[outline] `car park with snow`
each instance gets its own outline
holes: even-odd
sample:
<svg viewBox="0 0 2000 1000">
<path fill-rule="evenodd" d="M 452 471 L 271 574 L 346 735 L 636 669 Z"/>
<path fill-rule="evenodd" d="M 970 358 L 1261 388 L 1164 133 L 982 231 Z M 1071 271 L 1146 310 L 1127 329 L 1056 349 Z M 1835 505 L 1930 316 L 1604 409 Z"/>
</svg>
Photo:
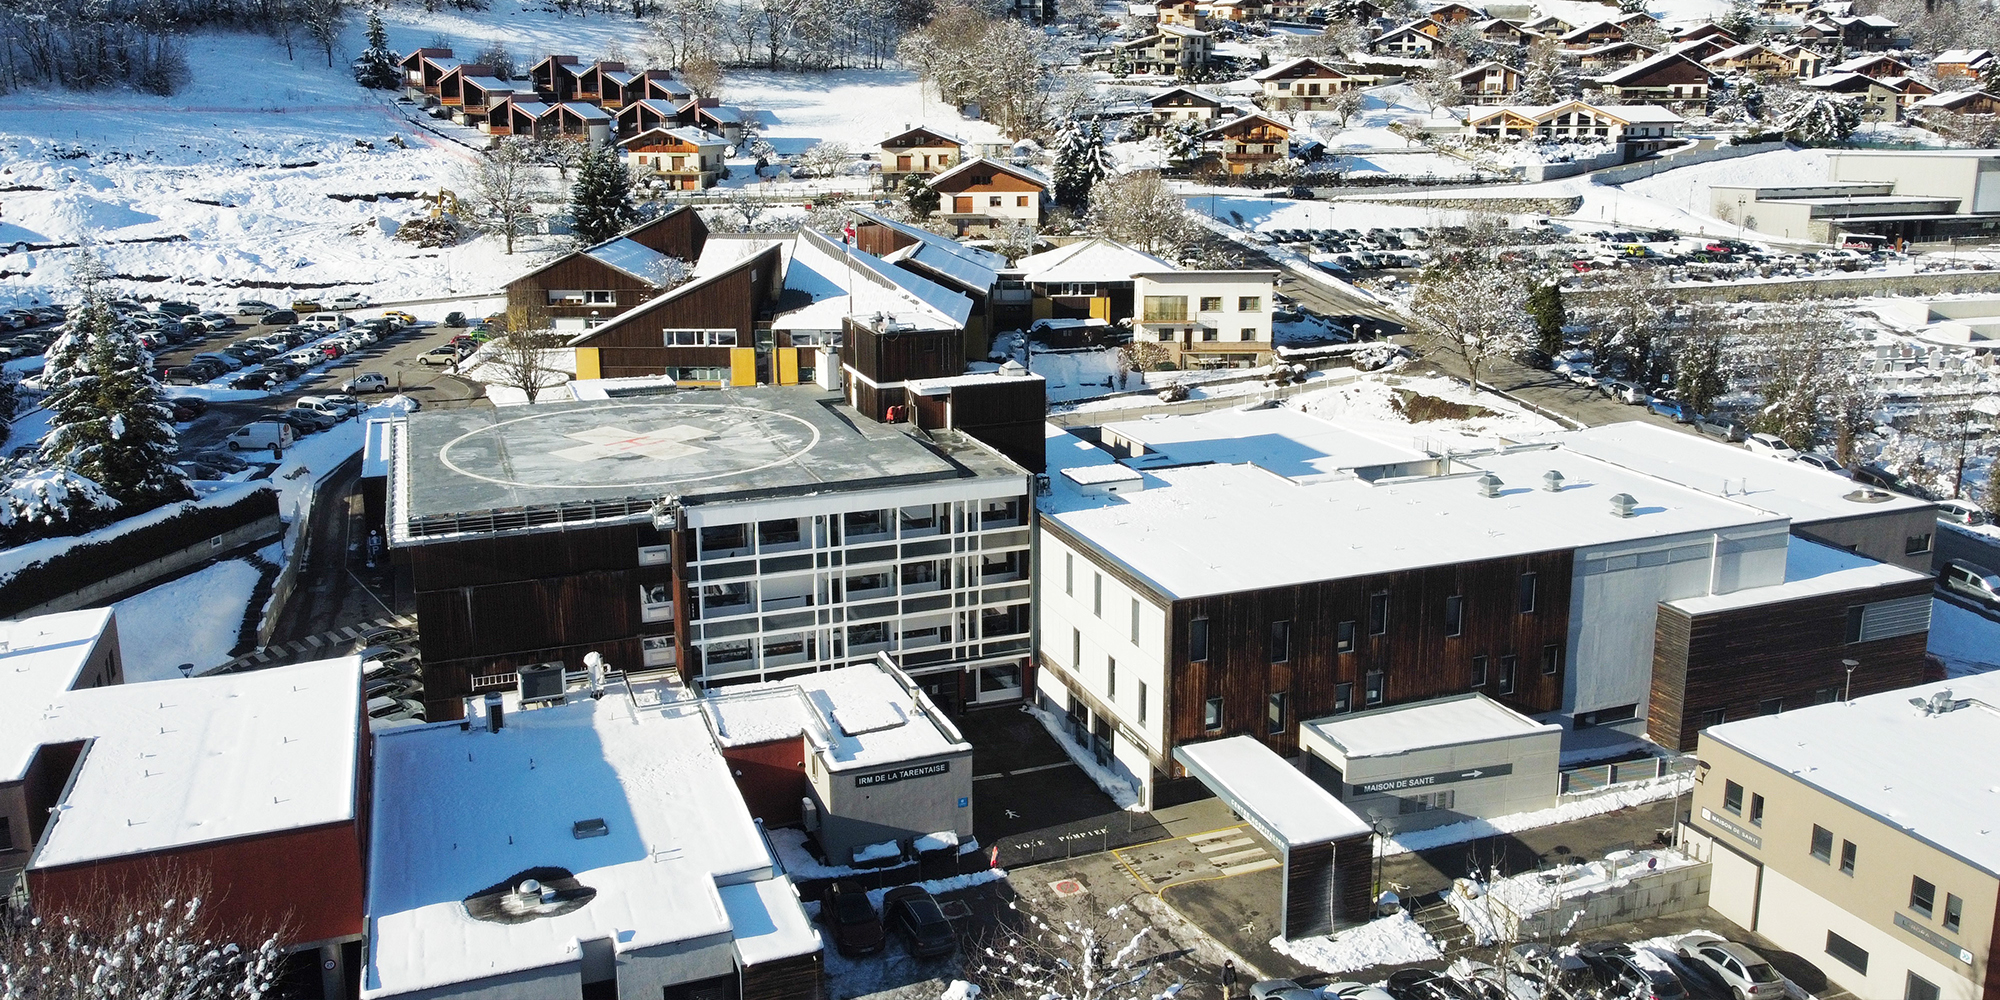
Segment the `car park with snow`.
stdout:
<svg viewBox="0 0 2000 1000">
<path fill-rule="evenodd" d="M 1719 978 L 1728 989 L 1733 1000 L 1773 1000 L 1790 995 L 1791 983 L 1767 961 L 1747 946 L 1729 941 L 1716 935 L 1697 932 L 1683 936 L 1676 944 L 1676 952 L 1685 959 L 1698 964 Z"/>
<path fill-rule="evenodd" d="M 883 897 L 883 913 L 885 924 L 901 936 L 912 955 L 921 958 L 933 958 L 951 954 L 957 949 L 956 937 L 950 921 L 935 898 L 921 886 L 907 885 L 890 889 Z"/>
<path fill-rule="evenodd" d="M 348 379 L 341 384 L 341 391 L 354 394 L 367 393 L 381 393 L 390 391 L 391 386 L 386 375 L 374 372 L 360 374 Z"/>
<path fill-rule="evenodd" d="M 1778 436 L 1766 433 L 1751 433 L 1745 438 L 1744 445 L 1753 453 L 1760 454 L 1781 460 L 1793 460 L 1800 454 L 1787 442 Z"/>
<path fill-rule="evenodd" d="M 364 308 L 370 304 L 368 297 L 357 293 L 347 293 L 332 298 L 327 302 L 326 307 L 333 310 L 348 310 Z"/>
<path fill-rule="evenodd" d="M 868 896 L 866 888 L 856 880 L 838 879 L 826 885 L 821 897 L 820 920 L 828 926 L 838 951 L 845 956 L 859 956 L 881 951 L 885 943 L 883 924 Z"/>
<path fill-rule="evenodd" d="M 447 345 L 442 347 L 434 348 L 422 355 L 418 359 L 421 364 L 441 366 L 456 364 L 460 360 L 461 355 L 458 349 Z"/>
<path fill-rule="evenodd" d="M 1629 945 L 1611 942 L 1590 942 L 1579 946 L 1577 953 L 1589 967 L 1598 982 L 1624 996 L 1644 997 L 1650 1000 L 1684 1000 L 1688 995 L 1687 989 L 1674 972 L 1663 967 L 1664 963 L 1646 961 Z"/>
</svg>

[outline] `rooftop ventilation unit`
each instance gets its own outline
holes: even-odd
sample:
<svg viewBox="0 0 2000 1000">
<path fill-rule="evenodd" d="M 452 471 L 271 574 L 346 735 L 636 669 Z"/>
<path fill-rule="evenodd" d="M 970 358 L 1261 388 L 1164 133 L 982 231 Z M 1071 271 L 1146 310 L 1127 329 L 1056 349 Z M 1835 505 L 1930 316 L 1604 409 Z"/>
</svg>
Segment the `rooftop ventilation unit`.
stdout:
<svg viewBox="0 0 2000 1000">
<path fill-rule="evenodd" d="M 1495 498 L 1499 496 L 1503 482 L 1499 477 L 1490 471 L 1484 473 L 1475 480 L 1481 496 L 1489 498 Z"/>
<path fill-rule="evenodd" d="M 1973 699 L 1955 699 L 1951 690 L 1947 688 L 1933 693 L 1929 698 L 1913 697 L 1909 699 L 1911 704 L 1928 715 L 1942 715 L 1969 706 Z"/>
<path fill-rule="evenodd" d="M 1852 502 L 1868 504 L 1879 504 L 1890 500 L 1894 496 L 1890 492 L 1880 489 L 1863 487 L 1853 490 L 1843 495 L 1843 499 Z"/>
<path fill-rule="evenodd" d="M 573 838 L 578 840 L 599 837 L 608 835 L 608 827 L 605 820 L 600 817 L 573 822 Z"/>
<path fill-rule="evenodd" d="M 519 694 L 522 706 L 526 707 L 535 702 L 561 702 L 565 696 L 564 664 L 560 661 L 525 666 L 518 671 Z"/>
<path fill-rule="evenodd" d="M 504 708 L 501 694 L 496 692 L 485 695 L 485 711 L 489 732 L 496 733 L 502 729 L 504 724 Z"/>
<path fill-rule="evenodd" d="M 1629 518 L 1635 516 L 1637 500 L 1627 493 L 1619 493 L 1610 498 L 1611 511 L 1613 515 L 1622 518 Z"/>
<path fill-rule="evenodd" d="M 1543 490 L 1550 492 L 1560 492 L 1565 482 L 1564 476 L 1558 470 L 1549 470 L 1542 475 Z"/>
</svg>

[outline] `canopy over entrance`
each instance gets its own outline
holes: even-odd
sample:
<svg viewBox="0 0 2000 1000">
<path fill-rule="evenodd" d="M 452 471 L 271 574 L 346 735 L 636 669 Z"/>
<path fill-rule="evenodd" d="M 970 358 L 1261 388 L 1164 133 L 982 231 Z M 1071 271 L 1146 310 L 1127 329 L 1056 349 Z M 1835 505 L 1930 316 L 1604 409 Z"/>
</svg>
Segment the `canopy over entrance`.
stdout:
<svg viewBox="0 0 2000 1000">
<path fill-rule="evenodd" d="M 1372 913 L 1372 830 L 1369 824 L 1321 787 L 1253 737 L 1237 736 L 1208 742 L 1181 745 L 1173 750 L 1174 759 L 1283 853 L 1282 935 L 1288 939 L 1332 933 L 1337 927 L 1366 921 Z"/>
</svg>

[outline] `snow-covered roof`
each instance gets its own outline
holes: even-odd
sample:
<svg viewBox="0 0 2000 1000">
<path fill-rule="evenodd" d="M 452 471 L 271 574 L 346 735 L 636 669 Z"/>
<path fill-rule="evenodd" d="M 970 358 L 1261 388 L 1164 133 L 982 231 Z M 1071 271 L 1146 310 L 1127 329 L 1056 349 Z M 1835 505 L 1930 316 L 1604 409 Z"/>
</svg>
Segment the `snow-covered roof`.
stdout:
<svg viewBox="0 0 2000 1000">
<path fill-rule="evenodd" d="M 1988 59 L 1993 58 L 1994 53 L 1985 49 L 1949 49 L 1940 53 L 1935 60 L 1935 64 L 1961 64 L 1968 65 Z"/>
<path fill-rule="evenodd" d="M 378 735 L 368 895 L 369 945 L 361 995 L 372 998 L 463 983 L 581 961 L 579 942 L 609 939 L 619 955 L 672 942 L 731 936 L 744 963 L 815 952 L 821 945 L 786 879 L 773 876 L 774 863 L 696 704 L 660 687 L 507 714 L 501 732 L 491 733 L 478 717 L 465 729 L 450 724 L 397 729 Z M 510 924 L 469 916 L 465 899 L 520 880 L 536 867 L 566 869 L 596 896 L 577 908 Z M 578 824 L 601 820 L 603 833 L 581 837 Z"/>
<path fill-rule="evenodd" d="M 965 295 L 810 230 L 801 230 L 794 242 L 784 281 L 784 303 L 803 296 L 810 303 L 782 312 L 773 320 L 773 330 L 840 330 L 845 317 L 883 314 L 922 330 L 962 328 L 970 316 L 971 300 Z"/>
<path fill-rule="evenodd" d="M 553 111 L 554 107 L 546 103 L 532 100 L 523 100 L 518 94 L 506 100 L 508 106 L 534 119 L 538 119 L 547 115 Z"/>
<path fill-rule="evenodd" d="M 2000 787 L 2000 724 L 2000 672 L 1974 675 L 1719 725 L 1705 729 L 1704 738 L 1728 746 L 1882 821 L 1886 825 L 1954 855 L 1992 875 L 2000 875 L 2000 836 L 1995 833 L 1994 789 Z M 1929 716 L 1911 703 L 1944 691 L 1971 704 Z"/>
<path fill-rule="evenodd" d="M 1699 63 L 1677 52 L 1670 51 L 1661 53 L 1612 73 L 1598 77 L 1600 83 L 1617 84 L 1627 80 L 1642 77 L 1670 64 L 1674 60 L 1681 60 L 1707 72 Z"/>
<path fill-rule="evenodd" d="M 1064 282 L 1109 282 L 1130 280 L 1133 275 L 1140 272 L 1176 269 L 1171 263 L 1125 244 L 1102 237 L 1095 237 L 1022 258 L 1013 267 L 1025 281 L 1053 283 Z"/>
<path fill-rule="evenodd" d="M 8 777 L 17 781 L 38 746 L 90 740 L 30 866 L 49 868 L 354 820 L 357 757 L 364 732 L 360 696 L 360 660 L 350 656 L 251 672 L 60 691 L 27 700 L 0 702 L 0 758 L 10 762 Z M 64 620 L 61 629 L 81 645 L 93 612 Z M 68 667 L 49 663 L 40 672 L 43 686 Z"/>
<path fill-rule="evenodd" d="M 1647 475 L 1784 516 L 1795 524 L 1806 525 L 1887 510 L 1906 510 L 1931 507 L 1928 502 L 1897 494 L 1878 502 L 1860 503 L 1845 498 L 1857 488 L 1854 482 L 1842 476 L 1802 463 L 1782 461 L 1714 440 L 1641 421 L 1627 421 L 1548 435 L 1545 440 L 1560 442 L 1564 448 Z"/>
<path fill-rule="evenodd" d="M 1720 51 L 1704 59 L 1704 63 L 1718 63 L 1738 60 L 1749 57 L 1760 51 L 1768 51 L 1775 55 L 1783 56 L 1760 41 L 1737 45 Z"/>
<path fill-rule="evenodd" d="M 895 140 L 920 132 L 955 145 L 964 146 L 964 140 L 955 135 L 928 125 L 919 125 L 912 127 L 907 127 L 884 138 L 878 145 L 885 145 Z"/>
<path fill-rule="evenodd" d="M 1004 255 L 980 248 L 967 246 L 941 234 L 894 220 L 872 211 L 853 209 L 857 217 L 892 230 L 918 242 L 887 255 L 883 258 L 893 263 L 907 260 L 923 268 L 950 278 L 969 288 L 990 290 L 997 280 L 998 272 L 1008 266 Z"/>
<path fill-rule="evenodd" d="M 1311 442 L 1290 439 L 1291 422 L 1281 409 L 1244 411 L 1242 448 L 1234 457 L 1218 447 L 1214 464 L 1146 470 L 1146 489 L 1091 497 L 1062 477 L 1051 475 L 1052 490 L 1036 501 L 1044 519 L 1085 541 L 1168 597 L 1189 598 L 1556 550 L 1735 529 L 1782 533 L 1786 523 L 1774 515 L 1562 449 L 1525 449 L 1456 459 L 1453 475 L 1375 480 L 1325 476 L 1314 463 L 1321 453 Z M 1111 455 L 1058 429 L 1050 427 L 1046 452 L 1050 471 L 1110 463 Z M 1339 530 L 1292 532 L 1281 546 L 1269 544 L 1269 528 L 1273 525 L 1340 525 Z M 1504 482 L 1500 497 L 1484 497 L 1474 477 L 1489 470 Z M 1639 501 L 1633 517 L 1614 516 L 1610 498 L 1624 492 Z M 1540 489 L 1544 472 L 1554 469 L 1567 478 L 1558 493 Z"/>
<path fill-rule="evenodd" d="M 580 102 L 566 102 L 560 105 L 560 109 L 574 114 L 588 122 L 607 122 L 612 120 L 612 115 L 601 107 L 597 105 Z"/>
<path fill-rule="evenodd" d="M 1301 723 L 1301 729 L 1309 729 L 1341 750 L 1348 758 L 1385 757 L 1420 750 L 1543 734 L 1560 739 L 1561 726 L 1553 723 L 1539 723 L 1476 692 L 1454 697 L 1330 717 Z"/>
<path fill-rule="evenodd" d="M 1802 85 L 1827 90 L 1843 90 L 1880 88 L 1889 89 L 1883 82 L 1867 75 L 1854 72 L 1827 73 L 1802 81 Z"/>
<path fill-rule="evenodd" d="M 1105 440 L 1140 446 L 1144 454 L 1128 461 L 1134 467 L 1253 461 L 1294 477 L 1333 474 L 1344 470 L 1429 462 L 1428 454 L 1365 435 L 1297 409 L 1248 410 L 1232 408 L 1184 415 L 1170 420 L 1135 420 L 1104 424 L 1100 431 Z M 1250 442 L 1260 435 L 1272 435 L 1272 451 L 1260 455 Z"/>
<path fill-rule="evenodd" d="M 681 268 L 670 258 L 659 251 L 631 239 L 620 237 L 584 250 L 585 255 L 606 265 L 657 287 L 663 286 L 680 276 Z"/>
<path fill-rule="evenodd" d="M 1992 95 L 1979 90 L 1963 90 L 1943 92 L 1926 96 L 1915 102 L 1915 107 L 1950 107 L 1983 96 L 1990 100 L 2000 100 Z"/>
<path fill-rule="evenodd" d="M 1930 576 L 1796 536 L 1788 540 L 1785 582 L 1777 585 L 1744 589 L 1732 593 L 1702 596 L 1667 602 L 1693 615 L 1793 600 L 1801 598 L 1928 580 Z"/>
<path fill-rule="evenodd" d="M 700 106 L 697 110 L 698 116 L 707 118 L 719 124 L 725 125 L 742 123 L 743 113 L 738 107 L 728 105 Z"/>
<path fill-rule="evenodd" d="M 27 727 L 25 718 L 8 719 L 8 712 L 36 711 L 74 686 L 113 615 L 111 607 L 71 611 L 0 622 L 0 720 L 9 732 Z M 20 780 L 34 746 L 19 747 L 0 742 L 10 752 L 25 750 L 17 760 L 0 760 L 8 767 L 0 772 L 0 780 Z"/>
<path fill-rule="evenodd" d="M 980 170 L 989 170 L 1010 175 L 1040 186 L 1046 190 L 1051 187 L 1050 180 L 1032 168 L 1007 163 L 982 157 L 961 160 L 959 164 L 932 177 L 930 183 L 933 188 L 963 173 L 974 173 Z"/>
<path fill-rule="evenodd" d="M 516 90 L 511 82 L 494 77 L 486 76 L 468 76 L 463 79 L 463 83 L 474 86 L 489 93 Z"/>
<path fill-rule="evenodd" d="M 764 683 L 730 686 L 708 694 L 701 702 L 723 747 L 733 747 L 805 737 L 822 757 L 829 770 L 841 771 L 961 752 L 971 748 L 954 726 L 909 683 L 878 664 L 866 663 Z"/>
<path fill-rule="evenodd" d="M 1251 75 L 1250 79 L 1261 81 L 1275 79 L 1305 65 L 1309 64 L 1326 73 L 1343 77 L 1348 75 L 1318 59 L 1311 57 L 1298 57 L 1274 65 L 1257 73 Z"/>
<path fill-rule="evenodd" d="M 1206 742 L 1182 744 L 1174 749 L 1174 757 L 1256 828 L 1283 847 L 1304 846 L 1370 834 L 1372 828 L 1326 790 L 1253 737 L 1235 736 Z"/>
<path fill-rule="evenodd" d="M 789 234 L 743 233 L 711 233 L 703 245 L 699 259 L 695 263 L 693 274 L 696 279 L 704 279 L 727 272 L 746 260 L 775 246 L 780 248 L 781 255 L 788 255 L 794 242 Z"/>
<path fill-rule="evenodd" d="M 1886 62 L 1907 69 L 1907 64 L 1900 60 L 1888 55 L 1878 53 L 1853 58 L 1837 64 L 1830 68 L 1829 72 L 1858 72 L 1877 64 Z"/>
</svg>

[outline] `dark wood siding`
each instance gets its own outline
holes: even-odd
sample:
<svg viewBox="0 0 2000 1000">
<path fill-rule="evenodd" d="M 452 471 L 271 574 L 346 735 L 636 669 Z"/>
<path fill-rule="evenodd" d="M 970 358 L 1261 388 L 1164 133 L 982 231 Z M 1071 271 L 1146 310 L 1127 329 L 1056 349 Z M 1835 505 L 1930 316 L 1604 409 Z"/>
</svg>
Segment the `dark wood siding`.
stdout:
<svg viewBox="0 0 2000 1000">
<path fill-rule="evenodd" d="M 820 954 L 814 954 L 778 960 L 745 968 L 742 973 L 742 1000 L 824 1000 L 825 994 Z"/>
<path fill-rule="evenodd" d="M 729 367 L 729 347 L 667 348 L 661 336 L 668 329 L 736 329 L 739 348 L 751 348 L 757 320 L 769 310 L 779 282 L 779 250 L 773 247 L 748 259 L 730 270 L 698 285 L 688 286 L 637 314 L 627 315 L 594 330 L 577 346 L 600 349 L 600 377 L 609 378 L 661 374 L 667 367 L 698 366 Z"/>
<path fill-rule="evenodd" d="M 1566 647 L 1572 555 L 1567 550 L 1176 601 L 1170 616 L 1168 745 L 1222 735 L 1246 734 L 1258 737 L 1283 757 L 1295 755 L 1297 721 L 1333 714 L 1338 683 L 1353 683 L 1354 709 L 1363 708 L 1365 674 L 1383 671 L 1385 706 L 1477 690 L 1528 714 L 1560 709 L 1566 661 L 1552 674 L 1542 673 L 1544 646 Z M 1208 619 L 1210 655 L 1206 662 L 1188 662 L 1189 620 Z M 1290 621 L 1290 651 L 1286 662 L 1270 663 L 1271 624 Z M 1289 695 L 1284 732 L 1267 733 L 1267 701 L 1274 691 Z M 1371 594 L 1388 594 L 1387 630 L 1382 636 L 1367 634 Z M 1517 611 L 1518 584 L 1527 571 L 1537 574 L 1536 609 L 1527 615 Z M 1461 635 L 1445 636 L 1446 598 L 1464 597 Z M 1202 727 L 1206 699 L 1223 698 L 1223 728 L 1217 734 Z M 1518 656 L 1513 693 L 1500 693 L 1500 657 Z M 1338 629 L 1342 621 L 1356 622 L 1354 651 L 1336 652 Z M 1486 685 L 1471 686 L 1472 657 L 1489 657 Z"/>
<path fill-rule="evenodd" d="M 647 301 L 661 293 L 657 287 L 581 253 L 575 253 L 542 270 L 516 280 L 507 286 L 507 300 L 509 309 L 545 310 L 550 318 L 589 318 L 593 312 L 608 316 L 630 309 Z M 547 293 L 552 290 L 611 290 L 616 300 L 610 304 L 550 304 Z"/>
<path fill-rule="evenodd" d="M 1368 834 L 1336 841 L 1335 884 L 1338 918 L 1346 925 L 1365 923 L 1372 918 L 1377 889 L 1373 881 L 1374 863 L 1373 834 Z"/>
<path fill-rule="evenodd" d="M 964 335 L 962 330 L 897 333 L 881 333 L 850 319 L 843 320 L 843 337 L 850 353 L 844 360 L 869 381 L 880 384 L 897 383 L 915 379 L 947 377 L 964 371 Z M 905 391 L 900 387 L 878 387 L 857 379 L 853 382 L 851 398 L 856 409 L 876 420 L 885 420 L 888 408 L 905 403 Z"/>
<path fill-rule="evenodd" d="M 1291 939 L 1332 933 L 1335 928 L 1335 843 L 1329 842 L 1292 847 L 1286 859 L 1283 935 Z"/>
<path fill-rule="evenodd" d="M 920 426 L 927 429 L 947 427 L 958 429 L 994 448 L 1031 472 L 1044 472 L 1046 460 L 1045 427 L 1045 382 L 1037 377 L 986 381 L 952 387 L 946 396 L 919 397 L 914 400 Z"/>
<path fill-rule="evenodd" d="M 1926 632 L 1866 642 L 1847 643 L 1849 609 L 1864 604 L 1929 594 L 1933 585 L 1927 578 L 1892 585 L 1693 615 L 1662 606 L 1658 617 L 1648 735 L 1661 744 L 1692 753 L 1706 713 L 1721 709 L 1728 721 L 1758 716 L 1766 699 L 1781 699 L 1787 710 L 1812 703 L 1816 691 L 1845 688 L 1844 658 L 1860 662 L 1853 676 L 1853 695 L 1860 696 L 1916 685 L 1924 680 Z"/>
</svg>

